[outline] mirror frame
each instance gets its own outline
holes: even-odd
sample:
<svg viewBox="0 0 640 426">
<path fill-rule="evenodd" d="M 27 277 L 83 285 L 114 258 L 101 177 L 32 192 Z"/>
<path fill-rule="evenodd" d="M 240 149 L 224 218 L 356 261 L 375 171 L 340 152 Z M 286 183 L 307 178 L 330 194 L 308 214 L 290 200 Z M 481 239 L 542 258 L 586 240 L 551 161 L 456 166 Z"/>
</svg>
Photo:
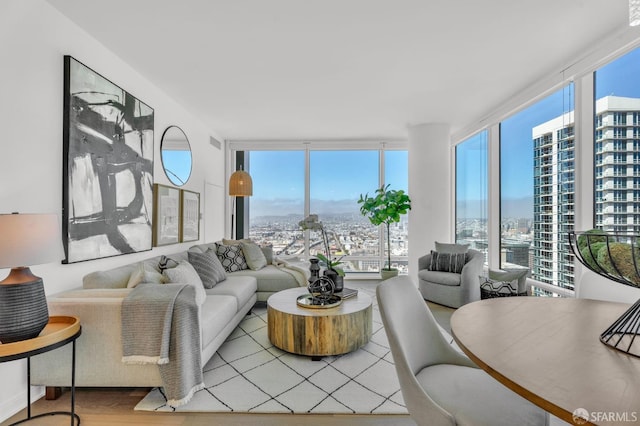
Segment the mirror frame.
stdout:
<svg viewBox="0 0 640 426">
<path fill-rule="evenodd" d="M 178 126 L 174 125 L 169 125 L 164 131 L 162 135 L 160 146 L 160 157 L 163 170 L 165 175 L 172 184 L 179 187 L 184 186 L 189 180 L 191 176 L 193 169 L 193 156 L 192 151 L 189 140 L 185 132 Z M 190 156 L 189 173 L 184 181 L 185 182 L 180 182 L 180 178 L 168 170 L 163 156 L 163 146 L 165 145 L 167 134 L 174 129 L 178 131 L 183 135 L 187 145 Z"/>
</svg>

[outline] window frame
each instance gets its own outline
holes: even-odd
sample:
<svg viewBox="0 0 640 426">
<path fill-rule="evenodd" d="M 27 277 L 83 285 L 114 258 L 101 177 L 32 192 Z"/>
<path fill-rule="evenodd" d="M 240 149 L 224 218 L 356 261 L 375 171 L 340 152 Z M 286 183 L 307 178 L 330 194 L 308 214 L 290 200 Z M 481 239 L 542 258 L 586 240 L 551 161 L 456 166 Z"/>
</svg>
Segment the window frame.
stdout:
<svg viewBox="0 0 640 426">
<path fill-rule="evenodd" d="M 335 140 L 328 141 L 308 140 L 284 141 L 228 141 L 226 148 L 228 158 L 235 158 L 236 152 L 259 151 L 305 151 L 305 162 L 304 166 L 305 174 L 304 217 L 308 216 L 310 212 L 310 155 L 312 151 L 369 151 L 374 150 L 378 151 L 378 181 L 379 187 L 384 184 L 385 162 L 385 151 L 395 151 L 408 150 L 408 142 L 404 140 L 345 140 L 341 141 Z M 377 261 L 382 266 L 386 260 L 385 234 L 383 224 L 378 229 L 379 237 L 379 253 L 376 257 L 368 256 L 348 256 L 352 260 L 370 260 Z M 308 230 L 305 234 L 305 258 L 309 258 L 309 233 Z M 249 229 L 249 218 L 251 201 L 249 197 L 247 213 L 244 218 L 245 229 Z M 391 260 L 409 261 L 409 256 L 391 256 Z M 367 276 L 366 272 L 351 273 L 360 276 Z M 247 161 L 248 167 L 250 174 L 250 161 Z"/>
</svg>

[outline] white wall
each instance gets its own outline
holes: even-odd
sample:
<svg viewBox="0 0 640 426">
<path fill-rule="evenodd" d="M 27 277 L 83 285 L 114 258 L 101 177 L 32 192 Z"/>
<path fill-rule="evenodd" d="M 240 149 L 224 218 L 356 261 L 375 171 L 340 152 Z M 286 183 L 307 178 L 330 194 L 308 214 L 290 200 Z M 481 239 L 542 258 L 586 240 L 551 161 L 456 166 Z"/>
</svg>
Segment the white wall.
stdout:
<svg viewBox="0 0 640 426">
<path fill-rule="evenodd" d="M 452 237 L 453 216 L 452 201 L 454 192 L 451 179 L 450 129 L 448 124 L 429 124 L 410 125 L 408 132 L 409 141 L 408 156 L 409 185 L 408 189 L 412 202 L 412 208 L 409 214 L 409 270 L 414 282 L 417 283 L 417 264 L 418 258 L 434 249 L 434 242 L 453 242 Z"/>
<path fill-rule="evenodd" d="M 154 108 L 155 112 L 155 154 L 154 175 L 155 183 L 171 185 L 163 172 L 159 154 L 160 139 L 163 131 L 168 125 L 178 125 L 185 131 L 191 143 L 194 161 L 192 176 L 184 188 L 204 194 L 205 181 L 224 188 L 224 153 L 209 144 L 209 136 L 222 139 L 193 115 L 44 1 L 40 0 L 3 0 L 0 4 L 0 55 L 2 62 L 0 69 L 0 112 L 2 132 L 0 139 L 0 214 L 15 211 L 27 213 L 61 213 L 62 193 L 63 54 L 71 55 Z M 52 264 L 32 267 L 35 274 L 43 277 L 47 295 L 81 285 L 81 277 L 91 271 L 109 268 L 159 254 L 178 251 L 196 243 L 187 244 L 167 246 L 152 251 L 68 265 Z M 0 364 L 0 422 L 25 406 L 26 392 L 26 363 L 21 360 Z M 222 237 L 224 223 L 201 223 L 201 229 L 207 229 L 207 234 Z M 225 199 L 221 199 L 206 204 L 219 211 L 205 213 L 203 217 L 222 217 Z M 0 270 L 1 280 L 9 270 Z"/>
</svg>

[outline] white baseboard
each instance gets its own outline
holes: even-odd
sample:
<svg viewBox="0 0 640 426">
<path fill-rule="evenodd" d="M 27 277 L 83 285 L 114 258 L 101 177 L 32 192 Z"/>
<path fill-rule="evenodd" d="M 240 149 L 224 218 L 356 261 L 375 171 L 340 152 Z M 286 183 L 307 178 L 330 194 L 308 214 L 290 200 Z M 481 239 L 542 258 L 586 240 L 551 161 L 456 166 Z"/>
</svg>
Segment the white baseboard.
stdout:
<svg viewBox="0 0 640 426">
<path fill-rule="evenodd" d="M 3 422 L 23 409 L 26 408 L 27 391 L 25 390 L 10 398 L 0 403 L 0 422 Z M 42 386 L 31 386 L 31 401 L 32 403 L 42 398 L 45 394 L 45 388 Z"/>
</svg>

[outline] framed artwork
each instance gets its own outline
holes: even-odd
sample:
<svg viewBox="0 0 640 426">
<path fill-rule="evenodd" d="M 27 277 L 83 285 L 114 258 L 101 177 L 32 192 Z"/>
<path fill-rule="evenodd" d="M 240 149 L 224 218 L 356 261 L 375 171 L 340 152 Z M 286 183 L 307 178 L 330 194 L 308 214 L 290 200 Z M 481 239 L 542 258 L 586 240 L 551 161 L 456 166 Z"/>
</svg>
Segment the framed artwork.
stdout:
<svg viewBox="0 0 640 426">
<path fill-rule="evenodd" d="M 65 252 L 64 264 L 148 250 L 152 248 L 152 225 L 154 137 L 154 109 L 70 56 L 64 56 L 63 173 L 63 241 Z"/>
<path fill-rule="evenodd" d="M 181 190 L 180 211 L 181 224 L 180 233 L 180 242 L 196 241 L 199 240 L 200 206 L 200 195 L 199 193 L 186 190 Z"/>
<path fill-rule="evenodd" d="M 180 218 L 180 190 L 176 188 L 155 183 L 154 188 L 153 241 L 153 246 L 158 246 L 179 243 Z"/>
</svg>

